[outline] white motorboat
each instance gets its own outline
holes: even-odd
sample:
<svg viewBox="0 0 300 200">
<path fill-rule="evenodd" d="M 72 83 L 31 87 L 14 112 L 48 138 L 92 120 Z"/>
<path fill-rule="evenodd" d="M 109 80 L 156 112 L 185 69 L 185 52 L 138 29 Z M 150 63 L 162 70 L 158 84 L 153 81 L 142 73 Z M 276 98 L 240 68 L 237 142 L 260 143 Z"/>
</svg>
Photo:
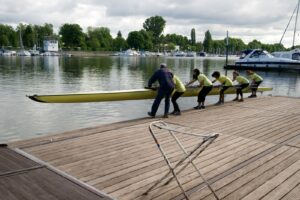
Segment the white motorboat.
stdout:
<svg viewBox="0 0 300 200">
<path fill-rule="evenodd" d="M 173 54 L 173 56 L 178 57 L 185 57 L 186 55 L 186 53 L 182 51 L 175 51 Z"/>
<path fill-rule="evenodd" d="M 196 52 L 192 51 L 189 51 L 186 53 L 186 57 L 196 57 L 197 56 Z"/>
<path fill-rule="evenodd" d="M 235 69 L 293 69 L 300 70 L 300 61 L 290 59 L 286 58 L 281 58 L 275 57 L 266 51 L 264 50 L 259 49 L 255 49 L 253 50 L 249 50 L 243 51 L 243 55 L 240 59 L 236 61 L 234 65 L 229 65 L 225 66 L 225 68 L 230 69 L 234 68 Z"/>
<path fill-rule="evenodd" d="M 18 51 L 17 54 L 19 56 L 31 56 L 31 53 L 28 51 L 23 49 L 23 50 Z"/>
<path fill-rule="evenodd" d="M 279 58 L 286 58 L 294 60 L 300 61 L 300 49 L 294 49 L 290 51 L 285 51 L 273 52 L 272 55 Z"/>
<path fill-rule="evenodd" d="M 120 51 L 119 56 L 138 56 L 141 54 L 139 52 L 133 49 L 129 49 L 123 52 L 121 52 Z"/>
<path fill-rule="evenodd" d="M 6 50 L 1 50 L 0 53 L 1 56 L 15 56 L 16 55 L 16 51 Z"/>
</svg>

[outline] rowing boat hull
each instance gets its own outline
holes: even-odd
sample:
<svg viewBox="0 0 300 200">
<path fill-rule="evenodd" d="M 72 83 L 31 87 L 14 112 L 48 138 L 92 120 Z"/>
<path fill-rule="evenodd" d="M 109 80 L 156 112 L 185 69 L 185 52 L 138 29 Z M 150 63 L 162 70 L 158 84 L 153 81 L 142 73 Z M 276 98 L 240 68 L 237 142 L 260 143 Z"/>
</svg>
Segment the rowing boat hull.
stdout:
<svg viewBox="0 0 300 200">
<path fill-rule="evenodd" d="M 81 93 L 66 94 L 44 95 L 35 95 L 27 96 L 31 99 L 38 102 L 49 103 L 74 103 L 97 102 L 115 101 L 130 100 L 136 100 L 151 99 L 155 98 L 157 93 L 155 90 L 147 89 L 139 89 L 135 90 L 131 90 L 115 91 L 105 92 Z M 192 87 L 187 89 L 187 91 L 183 95 L 183 97 L 197 96 L 200 90 L 200 87 Z M 219 87 L 214 87 L 208 95 L 219 95 Z M 233 87 L 226 89 L 225 94 L 235 94 L 237 90 Z M 273 88 L 266 88 L 262 87 L 257 90 L 261 92 L 266 91 L 271 91 Z M 250 92 L 250 88 L 246 88 L 242 91 L 246 93 Z"/>
</svg>

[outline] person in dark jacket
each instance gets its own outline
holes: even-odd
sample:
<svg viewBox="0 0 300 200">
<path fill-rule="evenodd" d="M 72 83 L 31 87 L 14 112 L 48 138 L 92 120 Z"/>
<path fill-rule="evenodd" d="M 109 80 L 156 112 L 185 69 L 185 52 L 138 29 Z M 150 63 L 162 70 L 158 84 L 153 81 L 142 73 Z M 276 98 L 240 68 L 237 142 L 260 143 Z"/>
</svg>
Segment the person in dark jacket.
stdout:
<svg viewBox="0 0 300 200">
<path fill-rule="evenodd" d="M 167 68 L 166 64 L 162 63 L 157 71 L 156 70 L 150 79 L 149 78 L 148 87 L 150 88 L 154 82 L 158 81 L 160 86 L 159 86 L 156 98 L 155 99 L 152 106 L 151 112 L 147 112 L 149 116 L 154 118 L 158 109 L 159 106 L 162 99 L 165 98 L 165 103 L 164 118 L 167 118 L 168 116 L 169 109 L 170 105 L 170 97 L 174 89 L 173 75 Z"/>
</svg>

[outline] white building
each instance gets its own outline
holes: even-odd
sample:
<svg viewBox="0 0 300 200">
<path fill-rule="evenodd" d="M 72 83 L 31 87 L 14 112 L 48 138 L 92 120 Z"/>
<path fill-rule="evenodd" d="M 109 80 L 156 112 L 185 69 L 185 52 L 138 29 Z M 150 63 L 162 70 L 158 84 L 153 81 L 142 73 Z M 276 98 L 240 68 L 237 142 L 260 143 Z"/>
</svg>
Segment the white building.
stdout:
<svg viewBox="0 0 300 200">
<path fill-rule="evenodd" d="M 43 50 L 46 52 L 58 52 L 59 48 L 58 50 L 58 40 L 52 39 L 45 39 L 43 42 Z"/>
</svg>

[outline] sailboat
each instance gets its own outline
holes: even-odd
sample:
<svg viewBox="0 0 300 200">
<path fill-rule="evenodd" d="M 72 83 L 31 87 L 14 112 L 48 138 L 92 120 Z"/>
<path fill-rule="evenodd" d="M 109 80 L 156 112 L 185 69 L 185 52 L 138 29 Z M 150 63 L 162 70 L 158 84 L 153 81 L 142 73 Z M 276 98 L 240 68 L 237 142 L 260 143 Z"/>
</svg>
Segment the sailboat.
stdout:
<svg viewBox="0 0 300 200">
<path fill-rule="evenodd" d="M 236 61 L 234 65 L 227 65 L 223 68 L 228 69 L 270 69 L 291 70 L 300 70 L 300 49 L 295 49 L 290 51 L 274 52 L 271 54 L 265 50 L 259 49 L 250 49 L 242 52 L 243 54 L 240 59 Z M 295 22 L 293 42 L 293 47 L 294 49 L 296 31 L 297 21 L 300 3 L 300 0 L 299 0 L 296 7 L 279 43 L 281 44 L 283 38 L 294 14 L 297 13 Z"/>
<path fill-rule="evenodd" d="M 273 52 L 272 55 L 279 58 L 286 58 L 294 60 L 300 61 L 300 49 L 294 48 L 295 46 L 295 38 L 297 30 L 297 25 L 300 2 L 300 0 L 298 0 L 298 2 L 290 18 L 288 23 L 280 40 L 279 44 L 282 44 L 282 41 L 289 26 L 291 21 L 294 16 L 295 12 L 296 13 L 294 29 L 293 40 L 292 46 L 292 50 L 288 51 L 283 51 Z"/>
<path fill-rule="evenodd" d="M 24 49 L 23 40 L 22 42 L 21 28 L 20 28 L 19 32 L 20 42 L 20 46 L 21 48 L 17 53 L 18 56 L 31 56 L 30 52 Z"/>
</svg>

